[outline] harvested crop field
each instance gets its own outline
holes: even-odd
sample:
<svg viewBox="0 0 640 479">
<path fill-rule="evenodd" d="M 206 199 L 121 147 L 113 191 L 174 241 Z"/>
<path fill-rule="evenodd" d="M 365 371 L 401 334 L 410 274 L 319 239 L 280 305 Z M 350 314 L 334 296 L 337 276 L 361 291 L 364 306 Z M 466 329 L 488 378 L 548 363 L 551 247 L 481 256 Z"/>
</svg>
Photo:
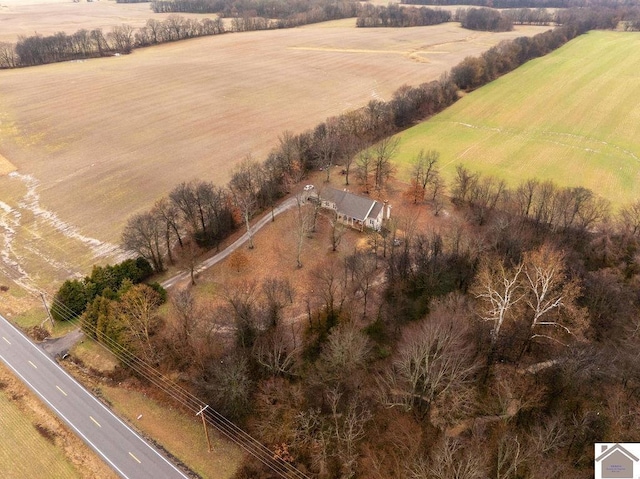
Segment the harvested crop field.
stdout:
<svg viewBox="0 0 640 479">
<path fill-rule="evenodd" d="M 301 132 L 330 116 L 365 105 L 371 98 L 389 99 L 399 86 L 433 80 L 468 55 L 476 55 L 503 39 L 540 32 L 544 27 L 528 27 L 512 32 L 497 34 L 467 31 L 452 23 L 430 27 L 395 29 L 355 29 L 353 19 L 286 30 L 227 34 L 137 50 L 131 55 L 0 72 L 0 153 L 18 169 L 0 179 L 0 241 L 4 246 L 0 271 L 27 284 L 26 278 L 49 286 L 79 271 L 85 273 L 98 258 L 114 260 L 118 253 L 115 246 L 127 217 L 145 209 L 180 182 L 197 178 L 225 183 L 234 164 L 249 154 L 261 160 L 283 131 Z"/>
<path fill-rule="evenodd" d="M 525 179 L 534 178 L 553 181 L 562 186 L 584 186 L 607 198 L 615 205 L 629 203 L 640 198 L 640 112 L 638 105 L 640 86 L 637 64 L 640 60 L 640 36 L 632 33 L 594 31 L 580 37 L 547 56 L 530 62 L 515 71 L 468 95 L 446 111 L 401 134 L 400 160 L 407 164 L 422 148 L 440 150 L 443 171 L 448 179 L 453 178 L 456 164 L 462 164 L 471 169 L 503 178 L 513 185 Z"/>
<path fill-rule="evenodd" d="M 75 3 L 70 0 L 0 0 L 0 41 L 11 42 L 16 42 L 19 35 L 30 36 L 36 33 L 43 35 L 51 35 L 61 31 L 70 34 L 82 29 L 90 30 L 101 27 L 106 33 L 115 25 L 127 24 L 137 28 L 145 24 L 150 17 L 161 21 L 171 14 L 154 14 L 151 10 L 150 3 L 143 3 L 119 4 L 114 1 L 100 1 Z M 184 17 L 203 18 L 202 15 L 183 14 Z M 204 15 L 214 18 L 218 15 Z"/>
</svg>

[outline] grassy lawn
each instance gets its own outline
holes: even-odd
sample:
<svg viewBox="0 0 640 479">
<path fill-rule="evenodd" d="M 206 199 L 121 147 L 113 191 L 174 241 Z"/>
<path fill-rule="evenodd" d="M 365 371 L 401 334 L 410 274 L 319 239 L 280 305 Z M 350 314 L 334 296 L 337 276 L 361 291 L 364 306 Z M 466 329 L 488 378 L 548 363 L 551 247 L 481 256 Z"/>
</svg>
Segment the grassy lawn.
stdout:
<svg viewBox="0 0 640 479">
<path fill-rule="evenodd" d="M 102 385 L 99 388 L 103 396 L 118 415 L 126 419 L 146 436 L 161 444 L 169 451 L 201 476 L 210 479 L 224 479 L 232 477 L 243 457 L 242 452 L 231 443 L 223 439 L 212 430 L 209 431 L 213 449 L 211 453 L 208 452 L 201 421 L 178 410 L 159 403 L 141 392 L 121 387 L 117 388 Z M 117 359 L 109 352 L 93 341 L 85 339 L 71 350 L 72 354 L 82 360 L 85 365 L 104 372 L 112 371 L 117 366 Z"/>
<path fill-rule="evenodd" d="M 615 205 L 627 203 L 640 196 L 640 112 L 636 102 L 640 95 L 640 75 L 636 66 L 640 60 L 640 36 L 630 33 L 597 31 L 581 36 L 548 56 L 529 62 L 517 70 L 466 96 L 443 113 L 402 133 L 399 155 L 401 174 L 407 175 L 411 159 L 422 149 L 437 149 L 441 154 L 441 167 L 446 179 L 452 179 L 457 164 L 462 164 L 473 170 L 503 178 L 513 185 L 524 179 L 536 177 L 545 180 L 552 180 L 561 186 L 584 186 L 609 199 Z"/>
<path fill-rule="evenodd" d="M 82 361 L 85 365 L 97 370 L 105 373 L 113 371 L 118 364 L 117 358 L 108 350 L 92 340 L 85 339 L 76 344 L 70 351 L 70 353 Z"/>
<path fill-rule="evenodd" d="M 224 479 L 232 477 L 242 460 L 243 456 L 242 452 L 236 447 L 216 434 L 213 430 L 208 430 L 212 445 L 212 453 L 208 452 L 202 424 L 199 418 L 187 416 L 184 412 L 161 405 L 140 392 L 119 388 L 106 387 L 102 386 L 101 390 L 105 398 L 112 403 L 113 408 L 117 414 L 128 419 L 135 427 L 164 446 L 169 451 L 201 476 L 210 479 Z"/>
</svg>

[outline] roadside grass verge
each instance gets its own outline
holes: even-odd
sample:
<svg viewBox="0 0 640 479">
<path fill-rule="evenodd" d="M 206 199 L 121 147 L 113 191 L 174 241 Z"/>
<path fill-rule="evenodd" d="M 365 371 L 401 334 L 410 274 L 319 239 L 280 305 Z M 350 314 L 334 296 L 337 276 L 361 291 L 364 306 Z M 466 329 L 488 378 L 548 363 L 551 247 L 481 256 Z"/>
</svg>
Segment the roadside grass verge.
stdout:
<svg viewBox="0 0 640 479">
<path fill-rule="evenodd" d="M 103 395 L 111 404 L 114 411 L 119 415 L 126 418 L 136 428 L 162 445 L 172 454 L 187 465 L 202 477 L 210 479 L 224 479 L 231 478 L 241 463 L 244 455 L 238 448 L 218 435 L 214 430 L 209 430 L 212 447 L 212 453 L 208 452 L 207 445 L 202 424 L 198 417 L 188 417 L 184 412 L 168 406 L 160 404 L 143 393 L 127 389 L 102 386 L 100 389 Z"/>
<path fill-rule="evenodd" d="M 143 392 L 127 388 L 124 384 L 117 387 L 102 385 L 97 386 L 101 396 L 108 402 L 115 413 L 124 418 L 147 437 L 160 444 L 173 455 L 202 477 L 210 479 L 224 479 L 232 477 L 242 460 L 243 454 L 237 447 L 217 434 L 213 429 L 209 430 L 212 446 L 212 453 L 208 452 L 202 424 L 199 418 L 188 416 L 185 412 L 159 402 Z M 114 355 L 93 341 L 86 339 L 72 347 L 71 354 L 81 360 L 84 365 L 102 373 L 108 373 L 114 370 L 118 363 Z M 160 392 L 153 391 L 154 396 Z"/>
</svg>

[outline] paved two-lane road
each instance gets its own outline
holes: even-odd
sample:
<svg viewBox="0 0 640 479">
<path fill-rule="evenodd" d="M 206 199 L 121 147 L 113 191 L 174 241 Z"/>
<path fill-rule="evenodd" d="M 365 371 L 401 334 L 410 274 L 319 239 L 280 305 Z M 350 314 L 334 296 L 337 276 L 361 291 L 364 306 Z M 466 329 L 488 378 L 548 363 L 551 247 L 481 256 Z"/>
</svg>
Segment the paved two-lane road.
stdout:
<svg viewBox="0 0 640 479">
<path fill-rule="evenodd" d="M 124 423 L 66 372 L 41 349 L 0 315 L 0 359 L 66 423 L 115 471 L 124 478 L 137 479 L 157 479 L 188 478 L 186 476 Z M 15 447 L 18 455 L 19 445 Z"/>
</svg>

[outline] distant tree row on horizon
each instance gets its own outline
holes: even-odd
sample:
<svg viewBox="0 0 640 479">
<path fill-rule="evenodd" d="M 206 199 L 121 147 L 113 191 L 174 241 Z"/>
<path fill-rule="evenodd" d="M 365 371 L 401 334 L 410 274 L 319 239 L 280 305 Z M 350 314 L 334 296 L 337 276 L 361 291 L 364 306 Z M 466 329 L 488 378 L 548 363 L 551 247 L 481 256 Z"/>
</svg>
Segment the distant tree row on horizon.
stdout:
<svg viewBox="0 0 640 479">
<path fill-rule="evenodd" d="M 637 6 L 636 0 L 401 0 L 400 4 L 427 5 L 441 6 L 462 5 L 466 5 L 495 8 L 499 9 L 522 8 L 558 8 L 556 9 L 588 7 L 592 8 L 605 7 L 620 7 Z"/>
<path fill-rule="evenodd" d="M 51 63 L 126 54 L 137 48 L 203 36 L 215 35 L 226 33 L 221 18 L 212 19 L 206 18 L 201 20 L 184 18 L 173 14 L 163 21 L 151 19 L 142 27 L 137 30 L 126 24 L 114 27 L 110 32 L 106 33 L 100 28 L 90 30 L 82 29 L 70 35 L 62 32 L 51 35 L 20 36 L 17 43 L 0 42 L 0 68 L 13 68 L 33 66 Z"/>
<path fill-rule="evenodd" d="M 369 4 L 364 4 L 361 8 L 356 23 L 356 27 L 409 27 L 435 25 L 451 21 L 452 16 L 449 11 L 438 9 L 407 7 L 401 7 L 396 4 L 390 4 L 387 6 L 377 6 Z"/>
<path fill-rule="evenodd" d="M 357 15 L 358 3 L 352 0 L 289 0 L 285 1 L 263 0 L 155 0 L 150 3 L 153 13 L 215 13 L 228 18 L 254 18 L 258 17 L 270 21 L 271 28 L 285 28 L 335 19 L 355 17 Z"/>
</svg>

